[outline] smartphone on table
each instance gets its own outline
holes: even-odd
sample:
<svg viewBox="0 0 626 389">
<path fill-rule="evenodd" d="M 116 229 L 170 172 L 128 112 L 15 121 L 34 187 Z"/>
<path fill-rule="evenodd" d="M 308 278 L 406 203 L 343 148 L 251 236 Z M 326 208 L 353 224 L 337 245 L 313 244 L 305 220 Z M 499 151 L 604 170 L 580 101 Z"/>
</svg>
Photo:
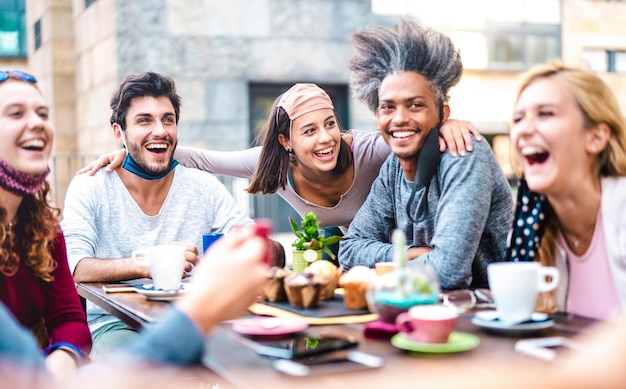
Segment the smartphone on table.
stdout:
<svg viewBox="0 0 626 389">
<path fill-rule="evenodd" d="M 349 336 L 337 334 L 321 334 L 317 335 L 305 334 L 301 334 L 292 338 L 269 340 L 253 340 L 252 347 L 258 354 L 275 358 L 292 359 L 302 358 L 355 347 L 359 344 L 357 340 Z"/>
</svg>

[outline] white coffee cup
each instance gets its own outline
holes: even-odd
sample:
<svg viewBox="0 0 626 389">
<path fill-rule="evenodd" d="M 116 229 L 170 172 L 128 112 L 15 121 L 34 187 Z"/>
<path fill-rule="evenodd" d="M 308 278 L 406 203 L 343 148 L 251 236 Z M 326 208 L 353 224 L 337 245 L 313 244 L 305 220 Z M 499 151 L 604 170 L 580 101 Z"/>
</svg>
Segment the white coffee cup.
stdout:
<svg viewBox="0 0 626 389">
<path fill-rule="evenodd" d="M 185 257 L 186 249 L 185 245 L 168 244 L 166 245 L 160 245 L 132 251 L 132 258 L 138 265 L 145 266 L 149 266 L 155 290 L 179 290 L 185 263 Z"/>
<path fill-rule="evenodd" d="M 488 265 L 488 279 L 490 288 L 500 320 L 505 323 L 515 324 L 529 320 L 535 309 L 538 293 L 551 291 L 556 288 L 559 281 L 559 272 L 557 268 L 544 266 L 536 262 L 499 262 Z M 551 277 L 551 281 L 547 281 L 547 277 Z"/>
</svg>

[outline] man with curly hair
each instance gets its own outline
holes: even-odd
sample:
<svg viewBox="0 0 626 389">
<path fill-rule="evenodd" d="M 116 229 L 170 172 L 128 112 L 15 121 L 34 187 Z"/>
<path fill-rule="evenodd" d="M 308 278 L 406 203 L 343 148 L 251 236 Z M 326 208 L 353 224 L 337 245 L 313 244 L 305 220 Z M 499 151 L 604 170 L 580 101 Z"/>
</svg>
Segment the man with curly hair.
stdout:
<svg viewBox="0 0 626 389">
<path fill-rule="evenodd" d="M 376 115 L 379 130 L 393 152 L 383 165 L 367 199 L 351 223 L 348 233 L 340 244 L 339 261 L 347 268 L 359 265 L 374 267 L 375 262 L 392 261 L 391 235 L 394 229 L 401 229 L 407 237 L 409 267 L 425 263 L 433 266 L 439 277 L 443 289 L 487 287 L 486 267 L 490 262 L 505 260 L 508 231 L 512 220 L 512 197 L 510 187 L 487 142 L 474 142 L 475 149 L 464 158 L 455 158 L 447 152 L 441 154 L 437 149 L 436 138 L 440 125 L 450 114 L 448 90 L 460 81 L 463 69 L 460 55 L 448 37 L 436 31 L 422 27 L 409 20 L 402 20 L 392 28 L 371 26 L 353 34 L 352 40 L 356 53 L 348 65 L 352 73 L 351 86 L 356 97 L 365 103 Z"/>
</svg>

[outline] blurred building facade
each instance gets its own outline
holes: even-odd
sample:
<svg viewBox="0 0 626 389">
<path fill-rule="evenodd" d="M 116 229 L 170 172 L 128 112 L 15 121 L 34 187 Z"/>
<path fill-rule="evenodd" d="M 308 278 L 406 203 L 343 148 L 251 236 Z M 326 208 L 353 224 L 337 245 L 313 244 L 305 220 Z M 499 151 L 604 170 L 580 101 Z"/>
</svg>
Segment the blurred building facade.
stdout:
<svg viewBox="0 0 626 389">
<path fill-rule="evenodd" d="M 418 0 L 175 0 L 0 0 L 0 68 L 23 69 L 36 75 L 46 99 L 52 107 L 52 117 L 56 130 L 54 178 L 57 197 L 61 206 L 66 186 L 77 168 L 97 155 L 120 147 L 113 140 L 108 120 L 110 96 L 126 74 L 152 70 L 174 77 L 182 97 L 179 144 L 221 150 L 234 150 L 248 147 L 261 126 L 274 98 L 295 82 L 316 82 L 328 90 L 336 104 L 343 127 L 376 131 L 373 114 L 350 96 L 347 62 L 352 53 L 348 38 L 353 31 L 370 24 L 392 25 L 402 14 L 449 34 L 460 49 L 466 71 L 459 85 L 451 91 L 451 116 L 472 121 L 490 140 L 505 172 L 511 174 L 507 129 L 519 73 L 532 65 L 560 58 L 566 63 L 592 67 L 613 86 L 626 113 L 626 31 L 620 26 L 626 18 L 626 2 L 617 1 L 579 0 L 441 0 L 437 2 Z M 254 196 L 254 200 L 242 193 L 246 183 L 226 178 L 222 179 L 242 204 L 249 204 L 254 216 L 279 216 L 279 228 L 292 212 L 274 196 Z"/>
</svg>

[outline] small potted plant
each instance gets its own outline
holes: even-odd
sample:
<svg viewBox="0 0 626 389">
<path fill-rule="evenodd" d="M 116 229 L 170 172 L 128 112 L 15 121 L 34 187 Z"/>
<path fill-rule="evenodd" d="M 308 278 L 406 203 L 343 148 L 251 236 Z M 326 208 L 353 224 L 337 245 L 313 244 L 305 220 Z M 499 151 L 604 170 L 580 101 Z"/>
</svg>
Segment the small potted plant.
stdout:
<svg viewBox="0 0 626 389">
<path fill-rule="evenodd" d="M 327 237 L 320 230 L 319 225 L 315 213 L 309 211 L 305 216 L 301 223 L 301 230 L 297 222 L 290 218 L 289 219 L 292 229 L 297 239 L 291 244 L 294 248 L 293 259 L 293 268 L 294 272 L 301 272 L 310 264 L 322 258 L 322 251 L 326 252 L 334 261 L 335 257 L 327 246 L 336 243 L 343 237 L 335 235 Z"/>
</svg>

